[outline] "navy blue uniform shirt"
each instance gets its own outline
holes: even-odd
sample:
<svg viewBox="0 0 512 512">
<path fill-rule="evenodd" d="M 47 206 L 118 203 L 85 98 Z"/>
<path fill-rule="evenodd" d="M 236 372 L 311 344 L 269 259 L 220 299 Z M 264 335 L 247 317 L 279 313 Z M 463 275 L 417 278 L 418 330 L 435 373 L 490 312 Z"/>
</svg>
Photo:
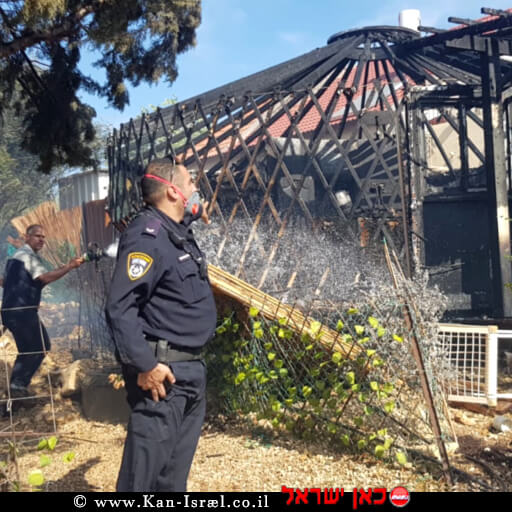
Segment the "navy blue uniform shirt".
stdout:
<svg viewBox="0 0 512 512">
<path fill-rule="evenodd" d="M 157 365 L 156 358 L 145 338 L 149 337 L 167 340 L 173 348 L 186 350 L 202 348 L 214 334 L 216 323 L 216 309 L 212 291 L 207 276 L 201 277 L 198 259 L 204 257 L 196 244 L 191 230 L 184 224 L 178 224 L 157 209 L 150 207 L 145 209 L 134 219 L 123 233 L 120 239 L 117 262 L 106 307 L 107 321 L 111 329 L 118 356 L 123 364 L 130 365 L 138 372 L 147 372 Z M 187 241 L 182 249 L 169 238 L 169 229 Z"/>
<path fill-rule="evenodd" d="M 17 313 L 30 311 L 27 307 L 34 306 L 31 311 L 37 311 L 41 298 L 41 292 L 44 285 L 38 278 L 47 271 L 45 268 L 41 259 L 29 245 L 25 244 L 22 248 L 18 249 L 12 257 L 7 262 L 4 276 L 2 310 L 9 310 L 12 308 Z M 18 310 L 15 308 L 22 308 Z"/>
</svg>

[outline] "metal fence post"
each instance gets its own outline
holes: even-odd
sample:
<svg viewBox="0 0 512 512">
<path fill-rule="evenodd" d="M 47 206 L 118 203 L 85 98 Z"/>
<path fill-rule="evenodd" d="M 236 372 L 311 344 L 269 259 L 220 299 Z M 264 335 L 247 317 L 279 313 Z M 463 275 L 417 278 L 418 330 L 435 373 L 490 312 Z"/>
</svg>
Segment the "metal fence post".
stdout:
<svg viewBox="0 0 512 512">
<path fill-rule="evenodd" d="M 489 326 L 489 330 L 486 343 L 486 388 L 487 402 L 490 407 L 497 407 L 497 387 L 498 337 L 498 330 L 496 326 Z"/>
</svg>

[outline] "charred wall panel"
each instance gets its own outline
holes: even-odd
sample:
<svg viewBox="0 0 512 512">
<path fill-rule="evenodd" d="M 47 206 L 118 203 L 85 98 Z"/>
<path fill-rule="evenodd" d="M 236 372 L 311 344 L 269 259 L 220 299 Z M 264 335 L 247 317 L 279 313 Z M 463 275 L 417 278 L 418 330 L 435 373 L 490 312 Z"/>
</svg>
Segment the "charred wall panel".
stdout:
<svg viewBox="0 0 512 512">
<path fill-rule="evenodd" d="M 489 244 L 489 226 L 487 202 L 482 198 L 460 200 L 438 200 L 431 198 L 424 203 L 425 264 L 429 272 L 431 283 L 438 286 L 449 298 L 447 318 L 466 318 L 491 315 L 495 305 L 492 288 L 491 259 Z"/>
</svg>

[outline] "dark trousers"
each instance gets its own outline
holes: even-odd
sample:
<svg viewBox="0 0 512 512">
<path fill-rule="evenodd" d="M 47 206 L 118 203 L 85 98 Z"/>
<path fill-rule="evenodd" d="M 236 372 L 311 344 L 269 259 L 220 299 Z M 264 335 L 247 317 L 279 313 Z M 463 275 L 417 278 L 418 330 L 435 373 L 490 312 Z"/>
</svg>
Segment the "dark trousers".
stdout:
<svg viewBox="0 0 512 512">
<path fill-rule="evenodd" d="M 31 379 L 40 366 L 45 356 L 44 352 L 50 350 L 51 346 L 50 339 L 45 327 L 39 318 L 37 311 L 21 311 L 17 312 L 2 312 L 2 320 L 4 324 L 12 333 L 19 353 L 15 362 L 11 377 L 11 383 L 17 386 L 26 387 L 30 384 Z"/>
<path fill-rule="evenodd" d="M 137 384 L 137 374 L 123 368 L 129 405 L 132 409 L 117 486 L 117 492 L 144 491 L 185 492 L 188 476 L 199 438 L 205 414 L 206 400 L 206 367 L 202 360 L 172 363 L 170 367 L 176 379 L 176 383 L 168 388 L 167 396 L 158 402 L 153 401 L 149 392 L 143 391 Z"/>
</svg>

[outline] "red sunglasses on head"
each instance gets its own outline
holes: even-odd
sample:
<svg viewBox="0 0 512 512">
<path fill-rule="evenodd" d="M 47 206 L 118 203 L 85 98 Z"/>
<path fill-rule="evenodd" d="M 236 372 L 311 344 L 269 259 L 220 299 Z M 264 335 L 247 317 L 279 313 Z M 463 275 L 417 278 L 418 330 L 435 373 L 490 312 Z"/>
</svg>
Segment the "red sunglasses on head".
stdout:
<svg viewBox="0 0 512 512">
<path fill-rule="evenodd" d="M 144 174 L 143 178 L 147 178 L 155 180 L 167 185 L 173 188 L 173 189 L 182 199 L 183 200 L 185 207 L 187 203 L 187 200 L 181 191 L 178 187 L 167 180 L 158 176 L 150 174 Z"/>
</svg>

